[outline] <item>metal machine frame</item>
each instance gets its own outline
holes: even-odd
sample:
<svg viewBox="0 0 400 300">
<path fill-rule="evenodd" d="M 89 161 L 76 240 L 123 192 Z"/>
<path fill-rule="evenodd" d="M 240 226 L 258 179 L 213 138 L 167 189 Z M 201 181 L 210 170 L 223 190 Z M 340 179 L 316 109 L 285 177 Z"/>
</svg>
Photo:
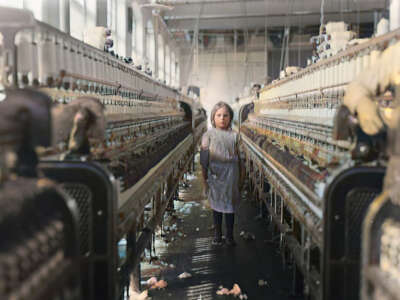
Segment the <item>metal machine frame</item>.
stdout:
<svg viewBox="0 0 400 300">
<path fill-rule="evenodd" d="M 117 200 L 117 193 L 114 181 L 112 175 L 103 167 L 99 164 L 94 162 L 64 161 L 48 161 L 41 162 L 39 168 L 47 177 L 59 183 L 61 187 L 71 198 L 75 200 L 79 211 L 80 257 L 82 273 L 82 279 L 83 297 L 86 299 L 115 299 L 117 292 L 114 288 L 116 280 L 117 264 L 116 248 L 117 242 L 115 234 L 115 215 Z"/>
<path fill-rule="evenodd" d="M 324 237 L 323 260 L 322 273 L 323 271 L 323 299 L 356 299 L 359 295 L 360 286 L 361 246 L 361 240 L 362 224 L 369 206 L 382 189 L 385 169 L 381 167 L 356 167 L 347 169 L 335 177 L 325 192 L 324 221 Z"/>
</svg>

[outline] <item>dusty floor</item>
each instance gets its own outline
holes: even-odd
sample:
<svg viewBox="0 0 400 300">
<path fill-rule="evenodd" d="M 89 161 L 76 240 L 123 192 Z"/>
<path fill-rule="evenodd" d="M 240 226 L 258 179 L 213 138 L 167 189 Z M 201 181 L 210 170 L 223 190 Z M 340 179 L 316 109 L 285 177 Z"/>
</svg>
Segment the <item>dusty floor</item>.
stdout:
<svg viewBox="0 0 400 300">
<path fill-rule="evenodd" d="M 231 295 L 218 296 L 216 292 L 220 286 L 230 289 L 236 282 L 242 290 L 242 298 L 246 295 L 248 299 L 291 299 L 291 279 L 292 271 L 290 267 L 284 267 L 276 244 L 268 242 L 272 237 L 266 219 L 257 218 L 259 211 L 255 204 L 249 200 L 249 196 L 243 195 L 241 208 L 235 219 L 235 238 L 237 243 L 236 247 L 221 246 L 217 247 L 212 245 L 213 233 L 210 229 L 212 225 L 212 211 L 206 207 L 206 201 L 202 199 L 200 181 L 197 174 L 188 178 L 188 186 L 180 189 L 180 198 L 184 201 L 175 201 L 175 211 L 174 216 L 165 222 L 162 238 L 159 231 L 155 244 L 157 259 L 154 263 L 142 263 L 142 289 L 146 288 L 145 281 L 152 276 L 165 280 L 169 284 L 165 289 L 149 291 L 149 295 L 153 300 L 176 299 L 182 300 L 187 299 L 199 300 L 214 299 L 238 299 Z M 255 240 L 245 240 L 239 235 L 242 231 L 254 233 Z M 176 276 L 184 272 L 191 273 L 192 278 L 180 279 Z M 259 279 L 266 281 L 266 285 L 259 286 Z"/>
</svg>

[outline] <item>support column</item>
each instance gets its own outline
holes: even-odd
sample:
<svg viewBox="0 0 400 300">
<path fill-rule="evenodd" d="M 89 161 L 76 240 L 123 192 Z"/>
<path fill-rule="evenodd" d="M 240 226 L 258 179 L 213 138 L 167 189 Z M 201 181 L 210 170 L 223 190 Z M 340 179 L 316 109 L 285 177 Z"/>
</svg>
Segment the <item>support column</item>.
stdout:
<svg viewBox="0 0 400 300">
<path fill-rule="evenodd" d="M 153 14 L 154 26 L 154 32 L 155 50 L 155 58 L 153 74 L 156 78 L 159 77 L 159 58 L 158 60 L 159 52 L 158 38 L 159 32 L 159 16 Z"/>
<path fill-rule="evenodd" d="M 97 13 L 96 14 L 96 26 L 100 26 L 107 27 L 107 0 L 97 0 L 97 4 L 96 9 Z M 64 1 L 69 2 L 66 0 L 61 0 Z"/>
</svg>

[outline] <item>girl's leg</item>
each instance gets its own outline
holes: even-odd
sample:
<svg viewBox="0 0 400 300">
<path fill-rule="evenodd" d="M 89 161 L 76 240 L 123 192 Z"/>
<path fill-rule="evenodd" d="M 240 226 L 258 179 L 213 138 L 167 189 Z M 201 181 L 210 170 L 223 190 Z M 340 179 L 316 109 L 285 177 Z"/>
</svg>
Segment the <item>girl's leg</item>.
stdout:
<svg viewBox="0 0 400 300">
<path fill-rule="evenodd" d="M 233 234 L 234 222 L 234 213 L 225 213 L 225 221 L 227 234 L 227 238 L 226 239 L 228 244 L 235 245 Z"/>
<path fill-rule="evenodd" d="M 214 242 L 217 243 L 221 243 L 222 241 L 222 216 L 223 214 L 214 210 L 213 211 L 213 215 L 215 230 L 215 235 Z"/>
</svg>

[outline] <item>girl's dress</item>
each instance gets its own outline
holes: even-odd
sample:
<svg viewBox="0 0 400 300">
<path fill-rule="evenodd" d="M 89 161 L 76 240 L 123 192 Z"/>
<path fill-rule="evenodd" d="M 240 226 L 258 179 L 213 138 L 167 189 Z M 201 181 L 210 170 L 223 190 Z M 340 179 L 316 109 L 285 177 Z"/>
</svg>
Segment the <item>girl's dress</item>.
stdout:
<svg viewBox="0 0 400 300">
<path fill-rule="evenodd" d="M 238 207 L 240 198 L 239 191 L 239 171 L 238 142 L 238 134 L 230 130 L 221 130 L 216 128 L 212 128 L 205 133 L 202 138 L 202 142 L 201 146 L 203 150 L 209 150 L 208 179 L 207 181 L 209 186 L 208 197 L 211 208 L 217 212 L 228 213 L 234 213 Z"/>
</svg>

